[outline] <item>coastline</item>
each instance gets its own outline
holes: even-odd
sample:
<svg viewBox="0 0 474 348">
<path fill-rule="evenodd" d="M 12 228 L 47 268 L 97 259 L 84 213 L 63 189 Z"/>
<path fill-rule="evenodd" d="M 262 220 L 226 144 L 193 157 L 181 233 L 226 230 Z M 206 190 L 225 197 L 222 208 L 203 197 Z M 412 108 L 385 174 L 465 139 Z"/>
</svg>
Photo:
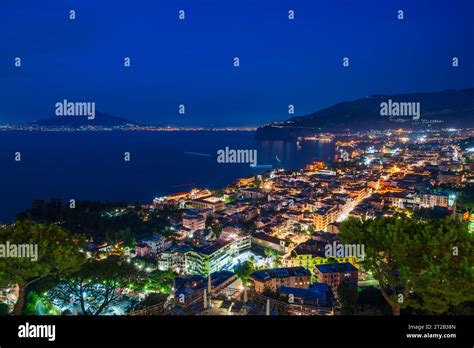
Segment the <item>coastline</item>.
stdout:
<svg viewBox="0 0 474 348">
<path fill-rule="evenodd" d="M 40 199 L 61 198 L 63 202 L 73 197 L 80 200 L 137 202 L 141 204 L 149 204 L 155 197 L 167 195 L 187 189 L 183 184 L 219 189 L 230 184 L 239 178 L 254 175 L 269 169 L 259 167 L 253 168 L 246 164 L 217 163 L 216 150 L 226 148 L 243 149 L 258 148 L 258 164 L 292 169 L 302 167 L 319 157 L 326 159 L 332 152 L 329 145 L 318 146 L 318 142 L 308 142 L 300 152 L 294 142 L 267 141 L 261 142 L 255 139 L 253 131 L 202 131 L 169 131 L 161 132 L 135 131 L 131 132 L 113 131 L 103 133 L 96 131 L 65 132 L 7 131 L 0 134 L 0 160 L 5 162 L 3 183 L 0 221 L 5 222 L 14 220 L 17 213 L 30 208 L 34 200 Z M 126 150 L 131 153 L 131 163 L 123 162 L 123 154 Z M 14 153 L 21 151 L 22 159 L 20 163 L 14 161 Z M 190 153 L 207 153 L 213 157 L 196 156 Z M 279 163 L 276 156 L 284 163 Z"/>
</svg>

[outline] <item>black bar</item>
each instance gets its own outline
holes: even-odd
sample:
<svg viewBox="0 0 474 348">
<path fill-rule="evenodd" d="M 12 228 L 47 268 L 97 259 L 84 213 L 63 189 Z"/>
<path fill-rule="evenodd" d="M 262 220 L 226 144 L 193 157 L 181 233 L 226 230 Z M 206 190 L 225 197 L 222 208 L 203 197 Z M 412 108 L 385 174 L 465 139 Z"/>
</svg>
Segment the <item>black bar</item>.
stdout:
<svg viewBox="0 0 474 348">
<path fill-rule="evenodd" d="M 245 316 L 154 316 L 94 317 L 76 316 L 66 317 L 10 316 L 0 318 L 0 346 L 32 344 L 91 345 L 141 345 L 153 344 L 219 345 L 231 343 L 240 345 L 253 344 L 263 345 L 272 344 L 284 344 L 290 347 L 302 345 L 378 345 L 428 345 L 471 346 L 474 341 L 472 316 L 406 316 L 396 317 L 374 316 L 369 317 L 359 316 L 317 316 L 299 317 L 291 316 L 269 317 Z M 52 343 L 46 338 L 18 338 L 19 326 L 27 323 L 38 325 L 55 325 L 55 339 Z M 408 338 L 406 334 L 455 334 L 456 338 Z"/>
</svg>

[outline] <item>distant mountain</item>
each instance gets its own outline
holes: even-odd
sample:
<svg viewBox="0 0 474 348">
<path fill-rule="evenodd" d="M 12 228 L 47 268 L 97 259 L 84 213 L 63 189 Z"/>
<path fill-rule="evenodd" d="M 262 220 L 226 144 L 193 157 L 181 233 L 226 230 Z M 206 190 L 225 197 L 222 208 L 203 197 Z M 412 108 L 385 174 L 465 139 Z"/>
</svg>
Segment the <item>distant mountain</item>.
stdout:
<svg viewBox="0 0 474 348">
<path fill-rule="evenodd" d="M 124 118 L 113 116 L 100 112 L 96 112 L 94 119 L 88 119 L 87 116 L 56 116 L 52 118 L 45 119 L 36 121 L 28 124 L 42 127 L 77 127 L 88 126 L 109 127 L 113 127 L 129 125 L 139 125 L 139 124 Z"/>
<path fill-rule="evenodd" d="M 261 127 L 257 130 L 256 137 L 260 139 L 290 139 L 318 131 L 368 130 L 373 129 L 414 128 L 465 127 L 474 127 L 474 88 L 458 90 L 448 90 L 437 92 L 390 95 L 375 95 L 347 102 L 342 102 L 309 115 L 292 118 L 282 123 L 278 123 Z M 381 116 L 381 103 L 389 103 L 391 99 L 391 104 L 415 102 L 419 103 L 420 109 L 419 120 L 413 117 L 392 115 L 388 116 Z"/>
</svg>

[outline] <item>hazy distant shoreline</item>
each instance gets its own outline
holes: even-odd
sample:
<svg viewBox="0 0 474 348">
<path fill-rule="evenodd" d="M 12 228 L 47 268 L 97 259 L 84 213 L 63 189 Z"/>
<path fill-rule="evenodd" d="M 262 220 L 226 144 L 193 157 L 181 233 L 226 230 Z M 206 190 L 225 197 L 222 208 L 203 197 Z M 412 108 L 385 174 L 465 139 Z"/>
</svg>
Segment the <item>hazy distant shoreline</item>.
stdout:
<svg viewBox="0 0 474 348">
<path fill-rule="evenodd" d="M 25 132 L 102 132 L 109 132 L 113 131 L 118 132 L 135 132 L 139 131 L 144 132 L 207 132 L 211 131 L 220 132 L 255 132 L 258 127 L 246 127 L 240 128 L 236 127 L 220 128 L 200 128 L 186 127 L 182 128 L 174 127 L 132 127 L 128 128 L 122 127 L 82 127 L 78 128 L 72 127 L 62 127 L 58 128 L 42 127 L 30 127 L 20 126 L 4 125 L 0 127 L 0 131 Z"/>
</svg>

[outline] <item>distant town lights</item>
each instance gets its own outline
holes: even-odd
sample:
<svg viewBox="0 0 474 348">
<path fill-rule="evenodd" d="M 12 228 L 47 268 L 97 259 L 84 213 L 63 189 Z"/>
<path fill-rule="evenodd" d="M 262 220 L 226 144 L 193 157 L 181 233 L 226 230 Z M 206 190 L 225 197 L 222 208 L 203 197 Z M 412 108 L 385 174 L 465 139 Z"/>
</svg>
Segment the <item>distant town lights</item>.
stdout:
<svg viewBox="0 0 474 348">
<path fill-rule="evenodd" d="M 371 154 L 376 152 L 374 147 L 372 146 L 370 146 L 366 151 L 367 154 Z"/>
</svg>

